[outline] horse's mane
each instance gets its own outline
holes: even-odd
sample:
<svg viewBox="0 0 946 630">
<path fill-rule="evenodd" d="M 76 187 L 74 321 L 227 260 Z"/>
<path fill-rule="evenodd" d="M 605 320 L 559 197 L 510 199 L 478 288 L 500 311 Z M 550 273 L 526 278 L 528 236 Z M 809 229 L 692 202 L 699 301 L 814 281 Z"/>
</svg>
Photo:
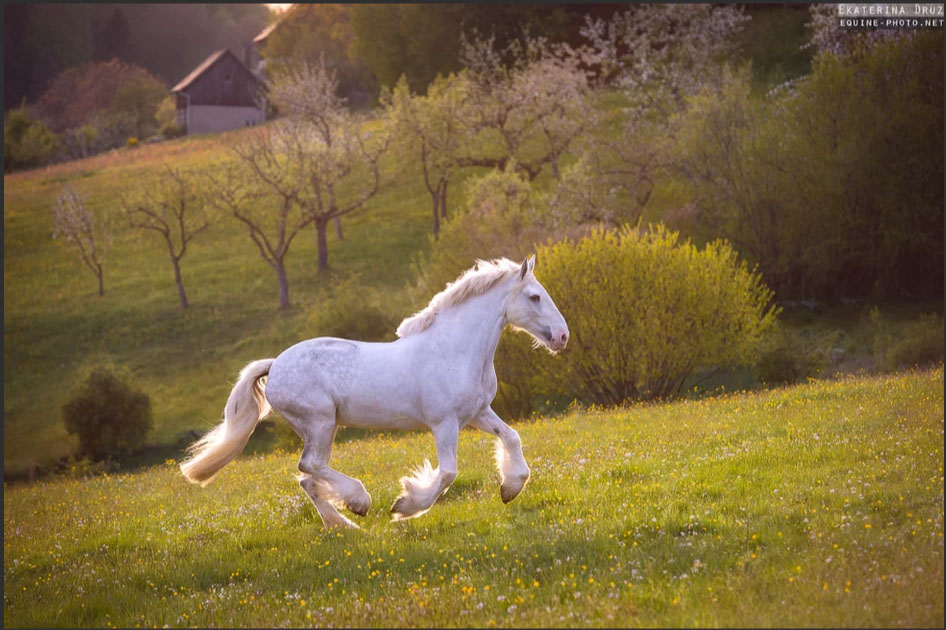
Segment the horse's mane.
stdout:
<svg viewBox="0 0 946 630">
<path fill-rule="evenodd" d="M 490 261 L 476 260 L 474 266 L 462 273 L 455 281 L 448 283 L 444 290 L 435 295 L 424 309 L 403 320 L 395 332 L 399 338 L 424 331 L 432 325 L 438 312 L 461 303 L 472 297 L 484 294 L 501 282 L 520 272 L 520 265 L 506 258 L 499 258 Z"/>
</svg>

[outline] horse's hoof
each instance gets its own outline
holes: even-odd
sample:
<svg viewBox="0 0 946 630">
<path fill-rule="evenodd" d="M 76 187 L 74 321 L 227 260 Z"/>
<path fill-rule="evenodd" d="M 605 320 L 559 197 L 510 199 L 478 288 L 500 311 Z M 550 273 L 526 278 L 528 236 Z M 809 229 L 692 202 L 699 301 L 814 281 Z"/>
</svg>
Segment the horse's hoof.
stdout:
<svg viewBox="0 0 946 630">
<path fill-rule="evenodd" d="M 399 497 L 390 508 L 390 511 L 394 517 L 395 520 L 400 520 L 407 517 L 408 502 L 406 497 Z"/>
<path fill-rule="evenodd" d="M 504 504 L 508 503 L 517 497 L 524 488 L 527 478 L 518 483 L 502 484 L 500 490 L 501 498 Z"/>
</svg>

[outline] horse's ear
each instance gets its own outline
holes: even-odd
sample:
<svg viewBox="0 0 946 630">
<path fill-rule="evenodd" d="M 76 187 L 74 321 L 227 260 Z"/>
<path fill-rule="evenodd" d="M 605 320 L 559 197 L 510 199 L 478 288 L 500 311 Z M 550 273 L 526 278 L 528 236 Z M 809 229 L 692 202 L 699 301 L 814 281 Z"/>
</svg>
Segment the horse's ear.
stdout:
<svg viewBox="0 0 946 630">
<path fill-rule="evenodd" d="M 530 269 L 529 261 L 528 257 L 522 261 L 520 272 L 520 281 L 523 280 Z"/>
<path fill-rule="evenodd" d="M 536 254 L 533 254 L 528 260 L 528 268 L 529 272 L 533 272 L 536 264 L 537 259 Z"/>
</svg>

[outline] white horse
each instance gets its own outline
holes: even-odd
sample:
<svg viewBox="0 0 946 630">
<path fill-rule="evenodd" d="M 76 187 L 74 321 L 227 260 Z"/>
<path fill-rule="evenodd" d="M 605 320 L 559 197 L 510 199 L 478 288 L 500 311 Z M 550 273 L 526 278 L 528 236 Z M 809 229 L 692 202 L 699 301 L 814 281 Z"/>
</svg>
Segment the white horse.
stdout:
<svg viewBox="0 0 946 630">
<path fill-rule="evenodd" d="M 358 527 L 335 509 L 340 505 L 359 515 L 367 514 L 371 500 L 362 483 L 328 466 L 338 425 L 385 430 L 429 428 L 435 436 L 438 465 L 434 470 L 429 461 L 401 481 L 403 491 L 391 508 L 394 519 L 417 517 L 427 511 L 456 478 L 458 433 L 467 424 L 497 436 L 496 460 L 501 476 L 501 498 L 506 503 L 517 497 L 531 474 L 523 456 L 519 436 L 490 407 L 498 385 L 492 360 L 500 337 L 507 324 L 526 332 L 553 353 L 565 348 L 568 337 L 566 322 L 544 288 L 534 277 L 535 256 L 519 265 L 505 258 L 488 262 L 480 260 L 430 301 L 427 307 L 402 322 L 396 331 L 399 339 L 388 343 L 371 343 L 332 338 L 315 338 L 293 345 L 276 358 L 253 361 L 244 368 L 226 403 L 223 422 L 190 447 L 190 457 L 180 465 L 186 479 L 205 485 L 244 448 L 258 421 L 274 407 L 305 441 L 298 465 L 300 484 L 311 499 L 326 527 Z"/>
</svg>

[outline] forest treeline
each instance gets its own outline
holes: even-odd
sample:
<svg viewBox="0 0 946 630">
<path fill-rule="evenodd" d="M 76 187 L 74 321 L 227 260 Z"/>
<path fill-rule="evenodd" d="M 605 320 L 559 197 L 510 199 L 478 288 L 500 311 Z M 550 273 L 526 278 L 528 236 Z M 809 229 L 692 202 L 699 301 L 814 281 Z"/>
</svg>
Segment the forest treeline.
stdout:
<svg viewBox="0 0 946 630">
<path fill-rule="evenodd" d="M 140 66 L 168 86 L 180 80 L 213 51 L 251 41 L 267 24 L 270 18 L 270 11 L 262 4 L 11 4 L 4 5 L 4 111 L 18 107 L 24 99 L 30 103 L 37 101 L 55 76 L 64 70 L 99 61 L 105 62 L 115 58 Z"/>
</svg>

